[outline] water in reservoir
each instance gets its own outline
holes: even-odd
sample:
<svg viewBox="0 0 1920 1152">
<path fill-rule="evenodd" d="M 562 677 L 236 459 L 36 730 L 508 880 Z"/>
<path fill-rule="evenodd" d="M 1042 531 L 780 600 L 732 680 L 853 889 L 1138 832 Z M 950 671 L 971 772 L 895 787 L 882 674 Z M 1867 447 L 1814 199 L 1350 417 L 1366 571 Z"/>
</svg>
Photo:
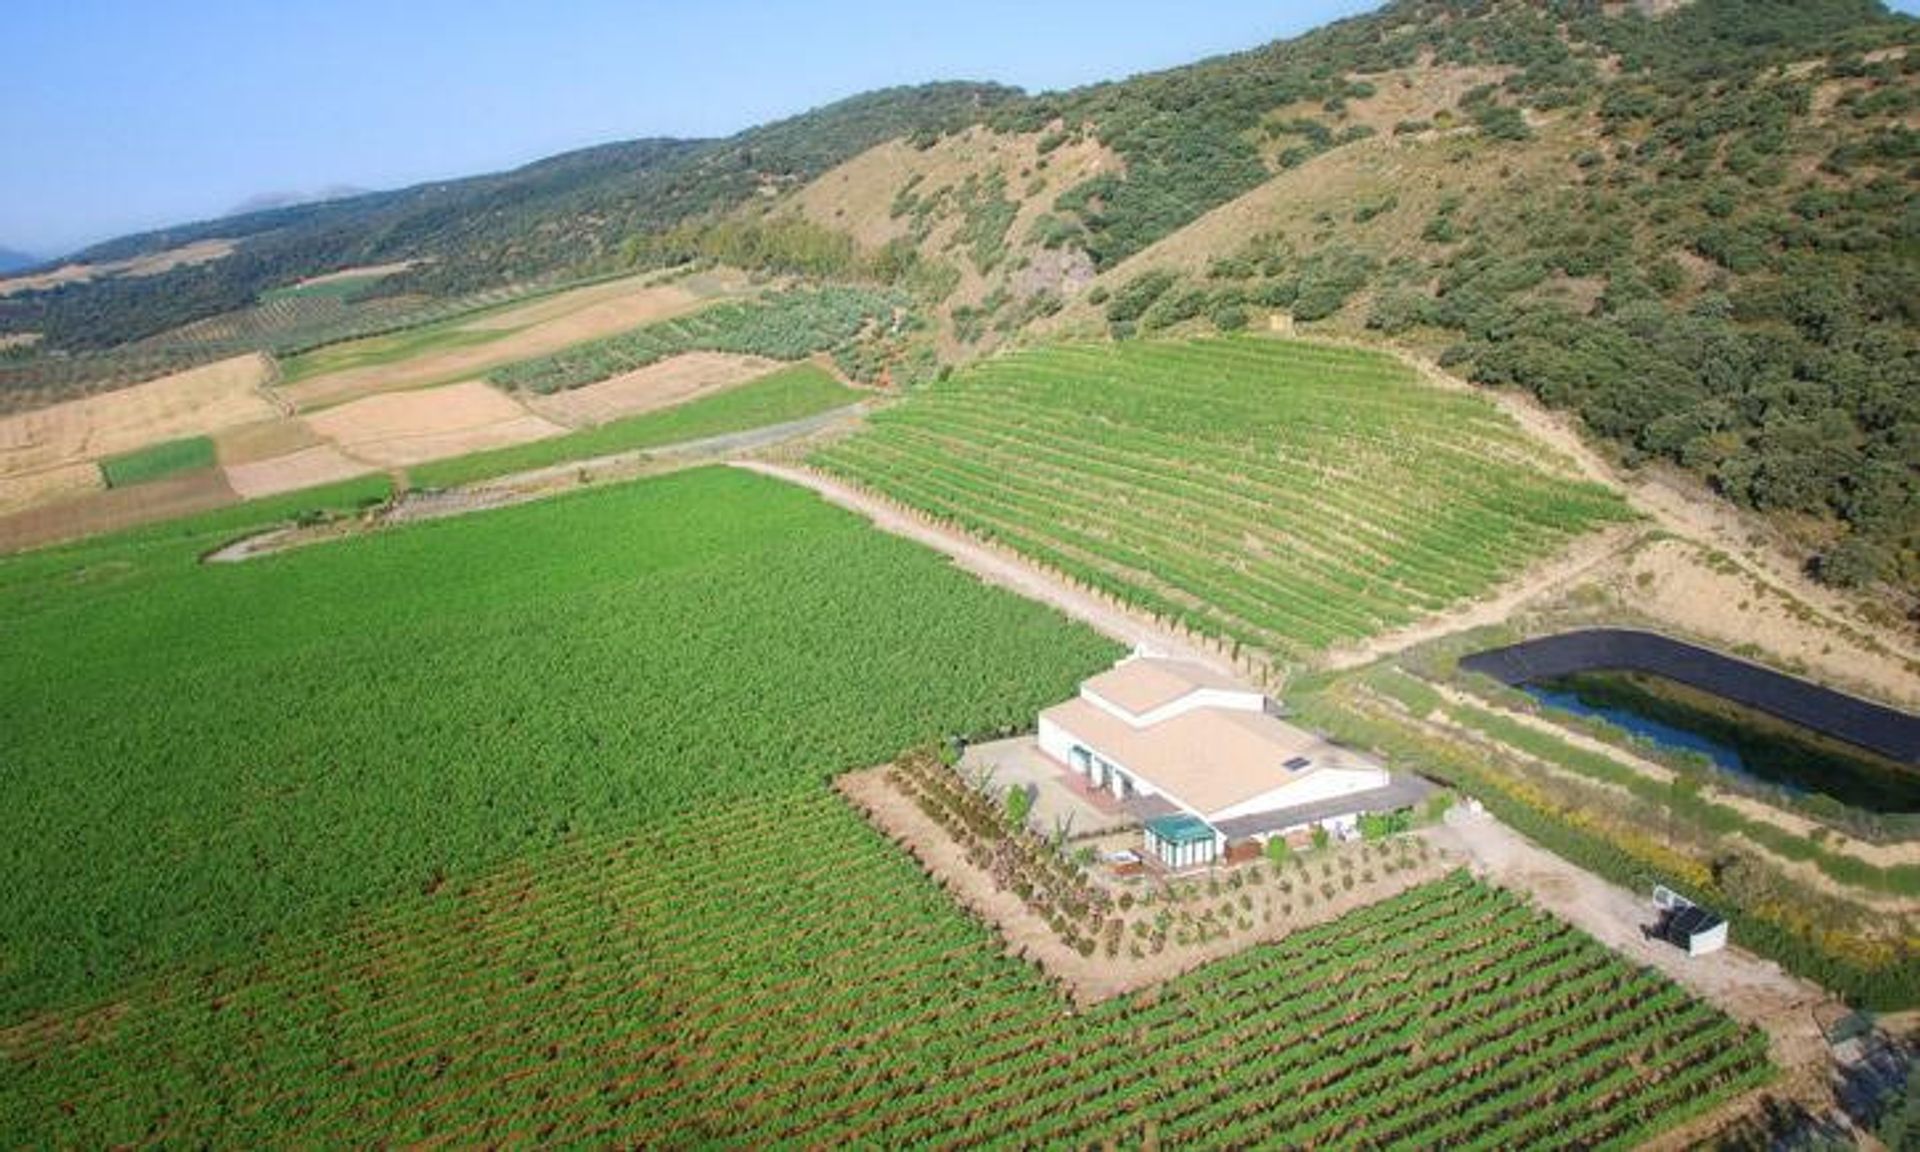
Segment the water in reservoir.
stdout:
<svg viewBox="0 0 1920 1152">
<path fill-rule="evenodd" d="M 1705 693 L 1657 677 L 1615 672 L 1587 672 L 1550 681 L 1517 686 L 1552 709 L 1602 719 L 1667 751 L 1699 754 L 1725 772 L 1797 794 L 1821 794 L 1847 806 L 1880 813 L 1920 812 L 1920 773 Z"/>
</svg>

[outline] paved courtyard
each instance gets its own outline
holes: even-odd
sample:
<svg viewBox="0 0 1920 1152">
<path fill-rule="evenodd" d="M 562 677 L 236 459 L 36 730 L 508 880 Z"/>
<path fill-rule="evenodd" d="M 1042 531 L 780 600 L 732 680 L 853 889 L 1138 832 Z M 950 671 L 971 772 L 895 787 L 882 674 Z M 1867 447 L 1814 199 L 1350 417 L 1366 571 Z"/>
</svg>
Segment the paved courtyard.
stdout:
<svg viewBox="0 0 1920 1152">
<path fill-rule="evenodd" d="M 1077 783 L 1072 773 L 1041 753 L 1033 737 L 1027 736 L 968 746 L 962 760 L 962 767 L 971 774 L 991 768 L 993 788 L 1002 789 L 1012 786 L 1027 786 L 1035 797 L 1030 822 L 1035 829 L 1051 835 L 1065 819 L 1067 835 L 1077 837 L 1138 824 L 1138 817 L 1122 808 L 1114 798 L 1091 794 Z"/>
</svg>

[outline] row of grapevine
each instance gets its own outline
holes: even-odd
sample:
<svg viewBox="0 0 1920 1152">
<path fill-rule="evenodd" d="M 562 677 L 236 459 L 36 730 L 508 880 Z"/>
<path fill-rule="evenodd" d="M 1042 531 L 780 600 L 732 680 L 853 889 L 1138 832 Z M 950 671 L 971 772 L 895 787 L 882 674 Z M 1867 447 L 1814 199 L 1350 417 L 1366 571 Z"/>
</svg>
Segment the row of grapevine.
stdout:
<svg viewBox="0 0 1920 1152">
<path fill-rule="evenodd" d="M 1155 991 L 1073 1014 L 1032 969 L 1009 958 L 826 788 L 742 801 L 648 830 L 590 837 L 407 910 L 366 916 L 340 938 L 242 967 L 159 983 L 85 1022 L 6 1034 L 12 1075 L 0 1085 L 0 1132 L 15 1141 L 94 1144 L 124 1140 L 308 1145 L 421 1140 L 443 1143 L 976 1143 L 1082 1144 L 1147 1137 L 1204 1147 L 1337 1144 L 1514 1146 L 1577 1128 L 1583 1146 L 1627 1146 L 1761 1083 L 1770 1075 L 1763 1039 L 1514 898 L 1456 873 L 1292 938 L 1206 966 Z"/>
<path fill-rule="evenodd" d="M 916 393 L 911 402 L 875 415 L 869 433 L 826 447 L 816 464 L 1013 548 L 1130 603 L 1194 630 L 1297 662 L 1470 598 L 1595 525 L 1628 515 L 1617 496 L 1539 468 L 1524 436 L 1481 400 L 1424 386 L 1390 358 L 1361 352 L 1249 338 L 1178 343 L 1056 347 L 995 359 Z"/>
</svg>

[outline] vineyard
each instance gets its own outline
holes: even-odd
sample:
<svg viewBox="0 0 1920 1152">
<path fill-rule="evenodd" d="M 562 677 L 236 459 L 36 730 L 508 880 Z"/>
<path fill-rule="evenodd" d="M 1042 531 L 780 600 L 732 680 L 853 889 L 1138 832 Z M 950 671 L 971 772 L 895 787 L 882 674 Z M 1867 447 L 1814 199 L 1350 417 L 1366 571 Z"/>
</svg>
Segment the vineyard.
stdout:
<svg viewBox="0 0 1920 1152">
<path fill-rule="evenodd" d="M 1029 1146 L 1162 1143 L 1203 1147 L 1632 1145 L 1769 1079 L 1764 1040 L 1562 924 L 1460 874 L 1174 980 L 1153 993 L 1069 1014 L 1055 990 L 1014 959 L 818 784 L 631 831 L 573 840 L 542 857 L 356 920 L 345 933 L 204 975 L 144 985 L 119 1002 L 69 1018 L 33 1020 L 0 1034 L 10 1073 L 0 1081 L 0 1136 L 10 1144 L 195 1143 L 328 1146 L 373 1142 L 478 1144 L 967 1144 L 1015 1138 Z"/>
<path fill-rule="evenodd" d="M 0 1024 L 157 970 L 248 955 L 270 927 L 294 932 L 595 829 L 632 827 L 740 796 L 821 784 L 832 770 L 881 762 L 905 745 L 950 733 L 1007 731 L 1114 656 L 1111 644 L 1039 607 L 977 583 L 934 556 L 792 488 L 730 469 L 705 469 L 490 513 L 348 539 L 238 566 L 199 566 L 204 539 L 163 550 L 113 542 L 0 562 L 0 764 L 0 870 Z"/>
<path fill-rule="evenodd" d="M 710 351 L 763 356 L 780 360 L 799 360 L 815 352 L 841 349 L 875 326 L 891 333 L 908 302 L 894 293 L 854 287 L 830 286 L 777 291 L 757 300 L 724 304 L 617 336 L 581 344 L 547 356 L 495 370 L 488 375 L 498 385 L 544 394 L 593 383 L 644 367 L 685 351 Z"/>
<path fill-rule="evenodd" d="M 829 446 L 814 463 L 955 523 L 1170 622 L 1295 663 L 1477 596 L 1590 528 L 1629 515 L 1617 495 L 1540 468 L 1538 447 L 1482 399 L 1425 386 L 1407 368 L 1380 354 L 1256 338 L 1056 347 L 994 359 L 918 391 L 910 402 L 874 415 L 870 432 Z"/>
<path fill-rule="evenodd" d="M 1444 695 L 1429 682 L 1389 664 L 1290 697 L 1289 703 L 1306 722 L 1470 791 L 1503 821 L 1559 855 L 1626 888 L 1644 890 L 1657 882 L 1675 887 L 1735 919 L 1740 945 L 1875 1011 L 1899 1011 L 1920 1004 L 1920 958 L 1899 914 L 1888 911 L 1886 897 L 1912 897 L 1917 870 L 1909 864 L 1878 865 L 1840 850 L 1829 837 L 1792 834 L 1694 785 L 1673 786 L 1590 747 L 1582 747 L 1488 707 Z"/>
</svg>

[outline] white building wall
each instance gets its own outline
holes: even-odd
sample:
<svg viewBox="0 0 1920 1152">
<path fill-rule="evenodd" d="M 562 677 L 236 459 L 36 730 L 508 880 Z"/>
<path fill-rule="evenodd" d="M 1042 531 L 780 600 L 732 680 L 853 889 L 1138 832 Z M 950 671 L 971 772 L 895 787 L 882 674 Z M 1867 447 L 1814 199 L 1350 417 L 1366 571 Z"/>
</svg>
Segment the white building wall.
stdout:
<svg viewBox="0 0 1920 1152">
<path fill-rule="evenodd" d="M 1331 799 L 1386 786 L 1391 780 L 1385 769 L 1352 769 L 1316 768 L 1294 782 L 1206 816 L 1211 823 Z"/>
<path fill-rule="evenodd" d="M 1064 765 L 1071 766 L 1070 750 L 1076 743 L 1085 744 L 1070 732 L 1049 718 L 1042 715 L 1038 722 L 1037 742 L 1042 752 Z"/>
<path fill-rule="evenodd" d="M 1096 761 L 1104 761 L 1126 775 L 1133 785 L 1133 795 L 1148 797 L 1160 794 L 1152 785 L 1124 763 L 1102 751 L 1098 746 L 1080 738 L 1068 729 L 1047 717 L 1040 717 L 1036 740 L 1042 752 L 1064 766 L 1075 767 L 1070 753 L 1075 746 L 1087 747 Z"/>
</svg>

